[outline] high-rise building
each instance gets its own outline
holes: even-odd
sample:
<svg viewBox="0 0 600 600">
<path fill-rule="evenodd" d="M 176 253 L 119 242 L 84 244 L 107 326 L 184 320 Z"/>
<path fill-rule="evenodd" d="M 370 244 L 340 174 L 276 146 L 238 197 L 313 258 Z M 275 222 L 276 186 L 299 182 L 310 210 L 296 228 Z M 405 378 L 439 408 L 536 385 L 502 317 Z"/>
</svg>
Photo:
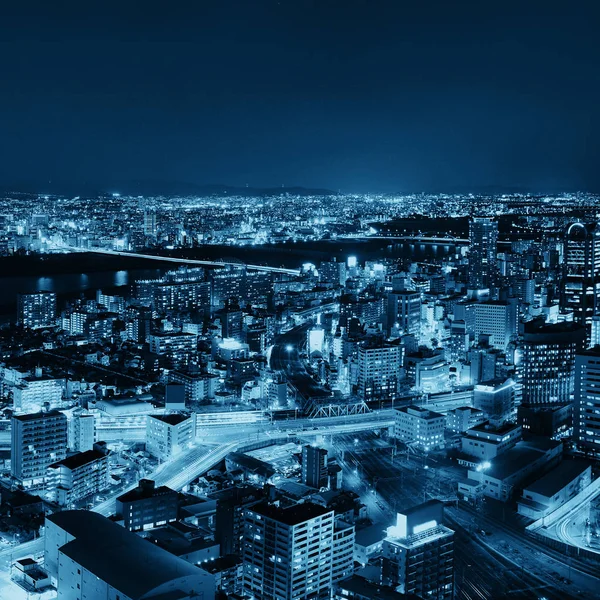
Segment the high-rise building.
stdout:
<svg viewBox="0 0 600 600">
<path fill-rule="evenodd" d="M 520 368 L 522 379 L 522 403 L 532 405 L 567 404 L 573 400 L 575 355 L 583 349 L 585 342 L 585 328 L 577 323 L 569 322 L 546 324 L 539 319 L 525 324 Z"/>
<path fill-rule="evenodd" d="M 317 447 L 310 445 L 305 445 L 302 450 L 302 483 L 310 487 L 319 489 L 327 486 L 328 479 L 327 460 L 327 450 L 322 448 Z"/>
<path fill-rule="evenodd" d="M 197 336 L 191 333 L 175 332 L 155 332 L 148 336 L 149 349 L 153 353 L 159 355 L 159 359 L 167 368 L 180 368 L 188 364 L 197 352 Z"/>
<path fill-rule="evenodd" d="M 318 269 L 319 277 L 319 281 L 325 283 L 332 284 L 336 286 L 344 286 L 346 279 L 346 264 L 343 262 L 337 262 L 334 257 L 334 261 L 325 262 L 321 262 Z"/>
<path fill-rule="evenodd" d="M 469 250 L 469 288 L 475 290 L 492 288 L 496 282 L 497 274 L 497 257 L 498 223 L 493 218 L 483 217 L 475 217 L 470 221 L 469 232 L 470 249 Z"/>
<path fill-rule="evenodd" d="M 222 556 L 231 555 L 241 555 L 244 525 L 244 510 L 262 501 L 264 497 L 263 489 L 247 484 L 239 484 L 234 487 L 227 488 L 210 494 L 210 498 L 217 501 L 215 517 L 215 541 L 219 543 Z"/>
<path fill-rule="evenodd" d="M 68 446 L 71 451 L 84 452 L 93 449 L 95 438 L 95 416 L 89 413 L 80 408 L 77 408 L 66 411 L 68 422 Z"/>
<path fill-rule="evenodd" d="M 421 295 L 418 291 L 402 290 L 389 292 L 387 300 L 387 321 L 388 333 L 395 329 L 402 333 L 414 335 L 418 338 L 420 334 L 421 322 Z"/>
<path fill-rule="evenodd" d="M 56 294 L 51 292 L 39 292 L 28 294 L 18 294 L 17 323 L 27 328 L 36 329 L 47 327 L 53 327 L 56 322 Z"/>
<path fill-rule="evenodd" d="M 28 376 L 23 378 L 12 388 L 13 400 L 13 409 L 16 414 L 29 414 L 38 412 L 45 408 L 56 408 L 60 407 L 62 401 L 64 381 L 40 375 L 38 376 Z"/>
<path fill-rule="evenodd" d="M 357 387 L 359 397 L 364 400 L 383 400 L 396 399 L 398 392 L 398 384 L 403 358 L 403 348 L 399 345 L 380 343 L 382 344 L 362 345 L 358 347 L 358 378 Z"/>
<path fill-rule="evenodd" d="M 57 411 L 52 411 L 23 415 L 13 415 L 11 422 L 11 475 L 25 487 L 30 487 L 43 485 L 49 465 L 66 457 L 67 445 L 67 416 Z"/>
<path fill-rule="evenodd" d="M 600 452 L 600 346 L 580 353 L 575 358 L 575 383 L 573 421 L 573 433 L 574 440 L 579 446 L 597 453 Z"/>
<path fill-rule="evenodd" d="M 399 592 L 405 594 L 414 594 L 419 597 L 440 600 L 451 600 L 454 596 L 454 532 L 443 525 L 443 503 L 435 499 L 397 514 L 397 524 L 389 528 L 383 543 L 382 582 L 386 585 L 391 585 Z"/>
<path fill-rule="evenodd" d="M 157 232 L 157 221 L 156 212 L 146 211 L 144 214 L 144 224 L 143 222 L 144 235 L 149 236 L 155 236 Z"/>
<path fill-rule="evenodd" d="M 244 591 L 258 600 L 329 599 L 332 583 L 334 524 L 334 512 L 316 504 L 304 503 L 285 508 L 264 502 L 245 510 L 243 551 L 244 569 Z"/>
<path fill-rule="evenodd" d="M 570 225 L 565 232 L 563 256 L 563 273 L 561 293 L 561 308 L 566 311 L 573 311 L 575 321 L 589 326 L 597 308 L 600 295 L 600 229 L 596 223 L 584 223 L 578 222 Z"/>
</svg>

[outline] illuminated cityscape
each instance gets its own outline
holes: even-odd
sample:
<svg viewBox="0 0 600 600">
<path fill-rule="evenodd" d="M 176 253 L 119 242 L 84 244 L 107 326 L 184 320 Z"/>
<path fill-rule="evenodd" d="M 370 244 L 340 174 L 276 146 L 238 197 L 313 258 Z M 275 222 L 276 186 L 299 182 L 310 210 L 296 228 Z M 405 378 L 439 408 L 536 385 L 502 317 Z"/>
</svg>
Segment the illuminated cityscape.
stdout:
<svg viewBox="0 0 600 600">
<path fill-rule="evenodd" d="M 432 12 L 403 3 L 298 3 L 222 1 L 174 14 L 172 7 L 146 8 L 116 16 L 81 6 L 86 20 L 73 13 L 8 14 L 0 27 L 17 61 L 5 65 L 7 92 L 0 100 L 10 154 L 0 166 L 0 600 L 586 600 L 600 597 L 600 181 L 597 174 L 597 73 L 579 70 L 600 60 L 591 19 L 544 10 L 437 5 Z M 565 49 L 560 58 L 548 40 L 559 37 Z"/>
</svg>

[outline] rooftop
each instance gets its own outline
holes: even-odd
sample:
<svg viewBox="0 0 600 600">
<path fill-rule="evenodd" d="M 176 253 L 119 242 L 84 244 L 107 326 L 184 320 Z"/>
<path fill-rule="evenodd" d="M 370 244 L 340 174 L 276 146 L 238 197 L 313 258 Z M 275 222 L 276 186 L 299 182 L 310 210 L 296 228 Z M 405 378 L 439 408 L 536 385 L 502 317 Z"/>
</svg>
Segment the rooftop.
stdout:
<svg viewBox="0 0 600 600">
<path fill-rule="evenodd" d="M 35 421 L 36 420 L 49 419 L 59 417 L 63 417 L 66 421 L 66 416 L 60 412 L 56 410 L 50 410 L 50 411 L 19 415 L 13 415 L 13 419 L 23 422 Z"/>
<path fill-rule="evenodd" d="M 382 541 L 386 536 L 386 529 L 379 523 L 377 523 L 361 529 L 357 529 L 355 533 L 355 544 L 366 547 Z"/>
<path fill-rule="evenodd" d="M 64 466 L 72 470 L 81 467 L 106 457 L 105 454 L 97 450 L 87 450 L 89 451 L 79 452 L 62 460 L 53 463 L 49 468 L 56 468 L 59 466 Z"/>
<path fill-rule="evenodd" d="M 160 415 L 150 415 L 151 418 L 158 420 L 173 426 L 177 425 L 191 418 L 189 415 L 178 413 L 170 413 L 172 414 Z"/>
<path fill-rule="evenodd" d="M 563 460 L 559 465 L 527 487 L 523 492 L 528 492 L 541 495 L 549 498 L 555 495 L 585 471 L 591 468 L 589 462 L 578 460 Z"/>
<path fill-rule="evenodd" d="M 324 515 L 333 514 L 333 511 L 312 503 L 304 503 L 295 505 L 287 508 L 283 508 L 266 502 L 262 502 L 250 508 L 252 511 L 263 516 L 274 520 L 289 526 L 294 526 Z"/>
<path fill-rule="evenodd" d="M 90 511 L 61 511 L 46 518 L 76 538 L 63 546 L 60 551 L 120 592 L 132 599 L 136 600 L 160 586 L 183 577 L 201 577 L 205 576 L 198 568 L 145 540 L 98 514 Z"/>
</svg>

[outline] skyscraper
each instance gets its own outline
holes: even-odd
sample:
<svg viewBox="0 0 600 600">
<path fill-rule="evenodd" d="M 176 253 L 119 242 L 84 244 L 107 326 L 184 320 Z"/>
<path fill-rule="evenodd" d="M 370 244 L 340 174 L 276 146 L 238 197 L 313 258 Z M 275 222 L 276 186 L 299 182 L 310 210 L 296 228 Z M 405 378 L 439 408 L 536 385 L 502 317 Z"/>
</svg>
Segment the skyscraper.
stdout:
<svg viewBox="0 0 600 600">
<path fill-rule="evenodd" d="M 590 325 L 600 297 L 600 229 L 596 223 L 585 223 L 577 222 L 570 225 L 564 234 L 563 273 L 561 292 L 561 309 L 568 311 L 573 311 L 575 321 L 586 325 Z"/>
<path fill-rule="evenodd" d="M 497 257 L 498 223 L 494 219 L 487 217 L 475 217 L 470 221 L 469 234 L 470 247 L 469 254 L 469 288 L 475 290 L 491 288 L 496 282 L 497 272 Z"/>
<path fill-rule="evenodd" d="M 574 386 L 574 375 L 575 355 L 583 349 L 585 341 L 585 328 L 576 323 L 568 322 L 553 324 L 545 324 L 541 319 L 525 323 L 522 352 L 522 362 L 520 366 L 522 378 L 522 403 L 540 406 L 554 404 L 566 404 L 572 401 Z"/>
<path fill-rule="evenodd" d="M 56 294 L 51 292 L 39 292 L 30 294 L 18 294 L 18 309 L 17 320 L 19 325 L 28 328 L 35 329 L 54 326 L 56 319 Z"/>
</svg>

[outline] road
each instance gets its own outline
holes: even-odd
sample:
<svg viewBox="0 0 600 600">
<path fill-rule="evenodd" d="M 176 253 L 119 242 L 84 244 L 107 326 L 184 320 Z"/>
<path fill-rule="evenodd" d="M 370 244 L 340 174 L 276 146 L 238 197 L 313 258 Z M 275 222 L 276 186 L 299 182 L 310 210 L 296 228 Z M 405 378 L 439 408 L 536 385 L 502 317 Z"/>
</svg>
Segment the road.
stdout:
<svg viewBox="0 0 600 600">
<path fill-rule="evenodd" d="M 368 420 L 343 417 L 328 419 L 317 427 L 303 430 L 296 422 L 296 427 L 278 431 L 274 428 L 269 431 L 258 432 L 254 435 L 246 435 L 237 429 L 228 428 L 228 438 L 217 442 L 208 438 L 203 438 L 199 445 L 194 446 L 173 460 L 162 464 L 152 473 L 146 476 L 155 480 L 157 485 L 163 485 L 180 490 L 189 483 L 215 466 L 224 459 L 227 454 L 252 443 L 259 441 L 273 442 L 288 440 L 290 434 L 307 438 L 351 433 L 370 430 L 392 425 L 386 410 L 382 414 L 364 415 Z M 0 570 L 6 571 L 14 559 L 43 552 L 43 536 L 29 542 L 0 550 Z M 106 500 L 96 506 L 91 510 L 108 517 L 114 513 L 115 498 L 136 486 L 122 489 L 107 496 Z"/>
</svg>

